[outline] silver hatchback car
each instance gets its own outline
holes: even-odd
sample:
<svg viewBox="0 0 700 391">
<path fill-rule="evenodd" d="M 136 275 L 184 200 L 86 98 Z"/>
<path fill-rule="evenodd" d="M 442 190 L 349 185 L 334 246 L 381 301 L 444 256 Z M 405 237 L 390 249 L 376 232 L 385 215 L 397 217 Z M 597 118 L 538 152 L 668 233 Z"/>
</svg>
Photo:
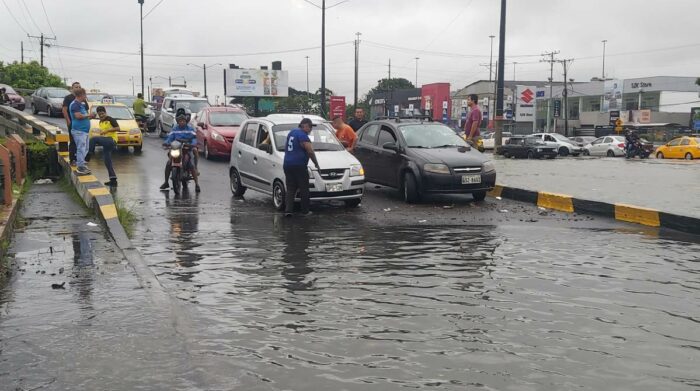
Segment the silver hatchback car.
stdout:
<svg viewBox="0 0 700 391">
<path fill-rule="evenodd" d="M 233 142 L 231 153 L 229 174 L 232 193 L 236 196 L 241 196 L 249 189 L 271 195 L 275 209 L 284 210 L 286 187 L 283 166 L 287 134 L 293 129 L 297 127 L 302 117 L 272 117 L 266 118 L 252 118 L 243 122 Z M 309 165 L 310 179 L 310 201 L 343 200 L 347 206 L 354 207 L 360 205 L 364 192 L 364 170 L 359 161 L 342 146 L 329 124 L 321 118 L 309 116 L 313 122 L 313 128 L 309 136 L 312 142 L 321 170 Z"/>
</svg>

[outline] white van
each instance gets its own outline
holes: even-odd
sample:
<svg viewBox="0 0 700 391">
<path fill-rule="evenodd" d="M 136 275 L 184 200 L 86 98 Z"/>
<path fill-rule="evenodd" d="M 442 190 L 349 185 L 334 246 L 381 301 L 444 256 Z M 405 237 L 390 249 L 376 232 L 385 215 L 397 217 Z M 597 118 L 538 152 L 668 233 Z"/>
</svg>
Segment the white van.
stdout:
<svg viewBox="0 0 700 391">
<path fill-rule="evenodd" d="M 283 165 L 287 134 L 299 125 L 302 115 L 290 117 L 251 118 L 243 122 L 234 140 L 232 147 L 229 172 L 231 189 L 235 196 L 241 196 L 249 189 L 271 195 L 275 209 L 284 210 L 286 187 Z M 328 122 L 319 117 L 310 116 L 313 122 L 313 128 L 309 136 L 312 142 L 321 169 L 317 170 L 314 166 L 310 165 L 310 201 L 341 200 L 349 207 L 359 206 L 364 193 L 364 170 L 359 161 L 342 146 Z"/>
</svg>

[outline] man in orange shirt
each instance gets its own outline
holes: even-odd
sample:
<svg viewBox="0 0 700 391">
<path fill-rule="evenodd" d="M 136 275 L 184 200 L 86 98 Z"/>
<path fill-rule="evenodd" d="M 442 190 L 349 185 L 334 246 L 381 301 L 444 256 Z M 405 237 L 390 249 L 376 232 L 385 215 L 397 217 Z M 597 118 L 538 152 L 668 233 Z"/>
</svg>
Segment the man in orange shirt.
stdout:
<svg viewBox="0 0 700 391">
<path fill-rule="evenodd" d="M 357 137 L 352 127 L 344 123 L 342 117 L 338 116 L 333 119 L 332 124 L 333 127 L 336 131 L 336 136 L 346 149 L 347 151 L 352 153 L 354 149 L 355 144 Z"/>
</svg>

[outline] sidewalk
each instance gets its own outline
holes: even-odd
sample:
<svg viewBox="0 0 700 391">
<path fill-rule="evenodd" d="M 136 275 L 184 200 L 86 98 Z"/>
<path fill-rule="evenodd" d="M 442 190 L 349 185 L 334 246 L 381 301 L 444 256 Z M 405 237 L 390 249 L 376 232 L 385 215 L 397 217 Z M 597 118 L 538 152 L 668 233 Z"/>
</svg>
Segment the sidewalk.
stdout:
<svg viewBox="0 0 700 391">
<path fill-rule="evenodd" d="M 132 269 L 94 216 L 57 184 L 35 185 L 30 190 L 20 211 L 20 221 L 8 252 L 13 276 L 0 291 L 0 389 L 24 390 L 35 389 L 192 389 L 192 370 L 185 347 L 178 337 L 166 312 L 154 306 L 140 285 Z"/>
</svg>

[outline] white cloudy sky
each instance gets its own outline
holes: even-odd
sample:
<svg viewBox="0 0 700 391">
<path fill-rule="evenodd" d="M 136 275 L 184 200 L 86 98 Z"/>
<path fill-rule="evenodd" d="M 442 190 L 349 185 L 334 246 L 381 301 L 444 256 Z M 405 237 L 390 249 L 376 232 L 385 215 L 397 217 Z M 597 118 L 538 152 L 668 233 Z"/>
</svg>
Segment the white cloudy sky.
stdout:
<svg viewBox="0 0 700 391">
<path fill-rule="evenodd" d="M 541 52 L 559 50 L 559 58 L 574 58 L 569 77 L 583 81 L 602 74 L 602 40 L 607 40 L 606 73 L 610 77 L 625 78 L 661 75 L 700 76 L 700 37 L 697 33 L 700 0 L 509 0 L 506 39 L 506 79 L 513 79 L 513 62 L 517 79 L 544 80 L 549 76 L 549 64 L 539 62 Z M 451 82 L 453 90 L 489 76 L 490 35 L 494 35 L 494 63 L 497 59 L 500 6 L 499 0 L 348 0 L 327 11 L 326 44 L 331 46 L 326 50 L 327 87 L 351 101 L 353 93 L 354 34 L 361 31 L 360 68 L 360 94 L 364 93 L 387 75 L 389 58 L 392 64 L 392 76 L 414 80 L 418 56 L 418 83 Z M 309 59 L 311 91 L 320 87 L 321 11 L 308 2 L 320 4 L 318 0 L 145 0 L 144 15 L 152 10 L 144 20 L 145 76 L 183 76 L 194 89 L 203 90 L 202 71 L 186 64 L 234 63 L 244 67 L 256 68 L 279 59 L 290 73 L 290 85 L 300 90 L 306 90 L 306 55 Z M 127 53 L 114 54 L 53 47 L 46 49 L 46 65 L 55 73 L 70 80 L 79 80 L 85 86 L 115 93 L 130 93 L 132 75 L 140 82 L 139 55 L 139 8 L 137 0 L 0 0 L 0 61 L 19 61 L 20 41 L 24 40 L 27 58 L 39 59 L 39 44 L 25 35 L 55 34 L 58 40 L 49 42 L 68 47 Z M 214 66 L 207 73 L 210 98 L 223 93 L 221 66 Z M 555 66 L 555 79 L 562 79 L 561 66 Z M 342 0 L 327 0 L 328 7 Z"/>
</svg>

